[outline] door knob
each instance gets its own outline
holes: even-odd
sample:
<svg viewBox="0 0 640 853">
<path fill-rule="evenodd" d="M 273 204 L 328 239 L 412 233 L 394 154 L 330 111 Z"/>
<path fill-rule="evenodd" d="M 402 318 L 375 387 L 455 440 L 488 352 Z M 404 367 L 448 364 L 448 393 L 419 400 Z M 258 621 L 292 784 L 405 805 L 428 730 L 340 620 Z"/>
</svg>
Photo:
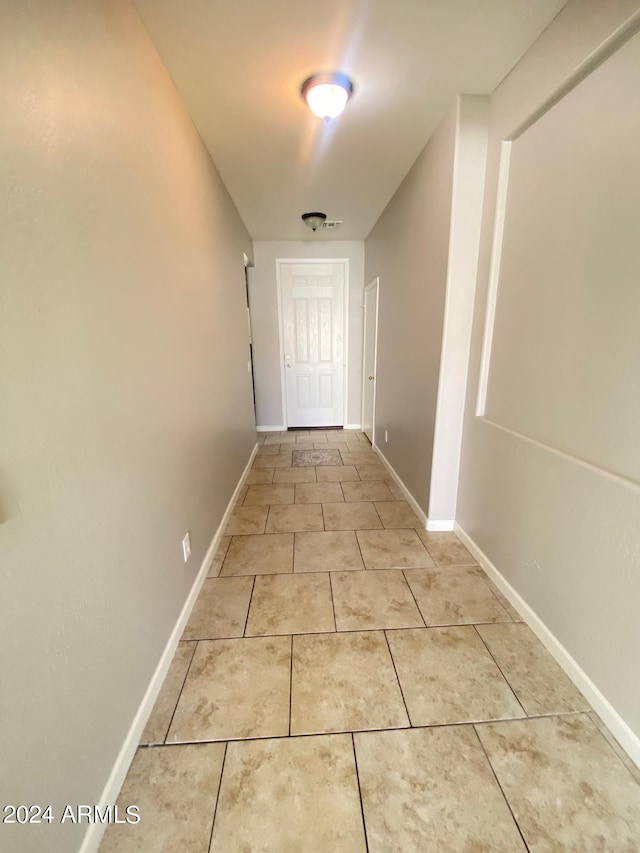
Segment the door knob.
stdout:
<svg viewBox="0 0 640 853">
<path fill-rule="evenodd" d="M 373 377 L 375 376 L 371 375 L 367 378 L 371 381 L 375 378 Z"/>
</svg>

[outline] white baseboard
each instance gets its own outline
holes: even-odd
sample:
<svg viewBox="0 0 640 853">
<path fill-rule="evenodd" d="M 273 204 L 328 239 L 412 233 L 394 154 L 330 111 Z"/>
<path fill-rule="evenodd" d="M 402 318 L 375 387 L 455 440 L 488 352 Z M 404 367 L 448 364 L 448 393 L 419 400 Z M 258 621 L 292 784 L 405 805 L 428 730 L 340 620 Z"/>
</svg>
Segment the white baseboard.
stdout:
<svg viewBox="0 0 640 853">
<path fill-rule="evenodd" d="M 257 444 L 253 450 L 247 465 L 208 548 L 198 573 L 138 709 L 114 765 L 99 802 L 101 810 L 107 806 L 115 804 L 121 788 L 137 749 L 143 732 L 165 678 L 183 632 L 208 572 L 241 489 L 251 467 L 257 451 Z M 104 824 L 96 823 L 89 826 L 83 840 L 79 853 L 97 853 L 106 828 Z"/>
<path fill-rule="evenodd" d="M 377 453 L 383 464 L 388 470 L 404 495 L 407 501 L 426 529 L 428 520 L 426 515 L 402 480 L 377 445 L 373 445 L 373 450 Z"/>
<path fill-rule="evenodd" d="M 361 430 L 363 426 L 359 423 L 354 423 L 356 424 L 345 424 L 343 428 L 346 429 L 353 430 L 358 429 L 356 430 Z"/>
<path fill-rule="evenodd" d="M 267 426 L 262 426 L 258 425 L 255 430 L 259 433 L 262 432 L 283 432 L 287 430 L 287 427 L 283 425 Z"/>
<path fill-rule="evenodd" d="M 453 531 L 455 527 L 455 523 L 454 520 L 434 520 L 428 519 L 426 525 L 426 530 L 434 532 Z"/>
<path fill-rule="evenodd" d="M 504 577 L 483 551 L 479 548 L 471 537 L 456 523 L 455 531 L 462 541 L 491 579 L 523 618 L 526 623 L 537 636 L 569 677 L 583 694 L 622 747 L 633 761 L 640 767 L 640 739 L 631 729 L 572 656 L 541 619 Z"/>
</svg>

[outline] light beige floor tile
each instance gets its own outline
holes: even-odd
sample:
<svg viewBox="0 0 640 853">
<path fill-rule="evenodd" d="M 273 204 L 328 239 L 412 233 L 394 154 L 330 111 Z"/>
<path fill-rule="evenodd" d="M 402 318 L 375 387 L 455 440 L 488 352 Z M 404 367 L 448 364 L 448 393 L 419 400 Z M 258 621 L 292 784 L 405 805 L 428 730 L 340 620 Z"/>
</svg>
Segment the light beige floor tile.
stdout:
<svg viewBox="0 0 640 853">
<path fill-rule="evenodd" d="M 179 642 L 178 646 L 152 711 L 144 730 L 140 742 L 142 744 L 162 744 L 166 737 L 172 717 L 196 647 L 196 643 Z"/>
<path fill-rule="evenodd" d="M 238 536 L 233 538 L 223 564 L 220 576 L 273 574 L 291 572 L 293 568 L 293 533 L 247 536 Z"/>
<path fill-rule="evenodd" d="M 396 568 L 423 567 L 434 566 L 433 561 L 414 530 L 407 529 L 389 530 L 362 531 L 357 533 L 358 540 L 367 570 Z"/>
<path fill-rule="evenodd" d="M 375 502 L 376 509 L 380 517 L 385 528 L 415 528 L 420 525 L 420 521 L 417 516 L 406 501 L 402 500 L 394 500 L 386 502 Z"/>
<path fill-rule="evenodd" d="M 519 832 L 472 726 L 359 733 L 354 735 L 360 785 L 370 851 L 435 851 L 446 853 L 520 853 L 527 853 Z"/>
<path fill-rule="evenodd" d="M 280 444 L 268 444 L 264 443 L 259 446 L 257 453 L 258 456 L 276 455 L 280 453 Z"/>
<path fill-rule="evenodd" d="M 349 450 L 349 446 L 346 442 L 342 441 L 336 441 L 328 440 L 327 444 L 322 445 L 322 449 L 328 449 L 335 450 L 341 452 L 346 452 Z M 318 446 L 320 447 L 320 443 Z"/>
<path fill-rule="evenodd" d="M 437 565 L 467 565 L 476 564 L 476 560 L 472 556 L 468 550 L 464 547 L 455 533 L 451 532 L 431 532 L 420 528 L 418 531 L 421 538 Z"/>
<path fill-rule="evenodd" d="M 310 504 L 307 505 L 271 506 L 266 529 L 268 533 L 276 533 L 324 530 L 322 508 L 320 504 Z"/>
<path fill-rule="evenodd" d="M 428 569 L 408 569 L 405 574 L 428 626 L 458 625 L 491 622 L 511 622 L 510 618 L 485 581 L 484 573 L 476 566 L 453 566 Z"/>
<path fill-rule="evenodd" d="M 273 482 L 275 468 L 265 468 L 263 469 L 251 469 L 248 474 L 245 483 L 249 485 L 269 484 Z"/>
<path fill-rule="evenodd" d="M 390 570 L 367 573 L 335 572 L 331 574 L 331 578 L 337 631 L 397 628 L 425 627 L 423 621 L 410 590 L 401 572 Z"/>
<path fill-rule="evenodd" d="M 497 625 L 479 625 L 477 629 L 529 716 L 590 710 L 589 704 L 527 625 L 520 623 Z"/>
<path fill-rule="evenodd" d="M 594 711 L 589 711 L 588 716 L 597 727 L 602 735 L 634 778 L 639 785 L 640 783 L 640 768 L 636 765 L 618 742 L 614 736 L 600 718 Z"/>
<path fill-rule="evenodd" d="M 511 603 L 493 581 L 485 573 L 485 579 L 494 594 L 498 599 L 505 610 L 514 622 L 521 622 L 523 621 L 522 617 Z"/>
<path fill-rule="evenodd" d="M 385 482 L 391 493 L 394 500 L 404 500 L 405 496 L 400 487 L 396 482 L 391 479 L 386 479 Z"/>
<path fill-rule="evenodd" d="M 284 468 L 276 470 L 274 479 L 274 483 L 279 484 L 316 483 L 316 471 L 315 467 L 293 467 L 291 468 Z"/>
<path fill-rule="evenodd" d="M 335 482 L 359 481 L 359 476 L 354 466 L 338 465 L 340 466 L 324 466 L 317 469 L 317 480 L 324 483 Z"/>
<path fill-rule="evenodd" d="M 314 448 L 317 449 L 315 445 L 321 445 L 326 448 L 327 444 L 327 439 L 326 435 L 319 433 L 313 432 L 309 435 L 314 444 Z M 323 447 L 319 447 L 320 450 Z"/>
<path fill-rule="evenodd" d="M 348 433 L 343 430 L 338 430 L 340 431 L 328 432 L 326 438 L 330 444 L 339 443 L 345 443 L 346 441 L 357 440 L 352 433 Z"/>
<path fill-rule="evenodd" d="M 389 477 L 389 473 L 383 464 L 356 464 L 356 469 L 361 480 L 364 481 L 378 480 L 383 481 Z"/>
<path fill-rule="evenodd" d="M 297 429 L 291 431 L 291 434 L 295 436 L 296 441 L 301 440 L 308 438 L 310 434 L 310 430 L 306 429 Z"/>
<path fill-rule="evenodd" d="M 525 716 L 523 710 L 473 627 L 467 627 L 435 628 L 389 631 L 387 636 L 411 719 L 412 725 L 435 725 Z"/>
<path fill-rule="evenodd" d="M 305 440 L 298 440 L 295 445 L 296 450 L 315 450 L 315 442 L 308 438 Z"/>
<path fill-rule="evenodd" d="M 294 572 L 311 572 L 335 570 L 363 570 L 364 566 L 359 546 L 354 531 L 325 531 L 319 532 L 295 533 L 294 562 Z"/>
<path fill-rule="evenodd" d="M 351 503 L 324 503 L 323 507 L 325 530 L 342 530 L 373 529 L 382 528 L 382 524 L 372 502 L 353 502 Z"/>
<path fill-rule="evenodd" d="M 221 743 L 138 749 L 126 778 L 118 799 L 119 813 L 123 818 L 129 805 L 138 805 L 140 820 L 136 825 L 110 824 L 100 847 L 100 853 L 139 853 L 143 851 L 182 851 L 188 853 L 207 850 L 213 822 L 225 749 Z"/>
<path fill-rule="evenodd" d="M 274 433 L 266 437 L 264 443 L 265 446 L 276 444 L 284 445 L 295 444 L 296 440 L 295 436 L 292 436 Z"/>
<path fill-rule="evenodd" d="M 257 455 L 254 460 L 253 465 L 253 469 L 276 468 L 291 467 L 292 463 L 292 453 L 280 453 L 276 455 Z"/>
<path fill-rule="evenodd" d="M 328 573 L 315 573 L 313 574 L 279 575 L 257 577 L 251 601 L 251 606 L 247 623 L 246 636 L 255 636 L 330 632 L 335 630 L 335 625 L 329 577 Z"/>
<path fill-rule="evenodd" d="M 282 853 L 365 853 L 366 848 L 352 742 L 349 735 L 295 738 L 230 744 L 228 748 L 210 853 L 229 853 L 233 851 L 270 851 Z"/>
<path fill-rule="evenodd" d="M 335 465 L 343 464 L 339 451 L 330 449 L 327 445 L 327 449 L 307 450 L 295 450 L 293 453 L 293 466 L 312 466 Z"/>
<path fill-rule="evenodd" d="M 256 444 L 260 445 L 263 444 L 266 437 L 266 433 L 256 433 Z"/>
<path fill-rule="evenodd" d="M 245 506 L 258 505 L 265 506 L 280 504 L 292 504 L 294 501 L 294 489 L 293 485 L 257 485 L 249 486 L 248 490 L 244 503 Z"/>
<path fill-rule="evenodd" d="M 240 739 L 255 737 L 271 737 L 287 735 L 289 726 L 290 670 L 291 643 L 289 637 L 261 637 L 199 642 L 170 727 L 167 742 Z"/>
<path fill-rule="evenodd" d="M 291 708 L 291 734 L 314 733 L 404 727 L 410 725 L 383 632 L 364 632 L 298 636 L 293 638 L 293 665 Z"/>
<path fill-rule="evenodd" d="M 638 853 L 640 849 L 640 787 L 586 715 L 545 718 L 479 725 L 477 731 L 515 816 L 531 853 Z"/>
<path fill-rule="evenodd" d="M 256 506 L 248 507 L 235 507 L 233 510 L 225 531 L 225 535 L 230 536 L 258 534 L 264 533 L 268 511 L 268 507 Z"/>
<path fill-rule="evenodd" d="M 250 486 L 244 485 L 239 491 L 236 499 L 235 506 L 242 506 L 243 504 L 249 488 Z"/>
<path fill-rule="evenodd" d="M 359 451 L 345 452 L 341 453 L 343 464 L 348 465 L 371 465 L 380 464 L 380 460 L 377 454 L 371 450 L 363 450 Z"/>
<path fill-rule="evenodd" d="M 343 487 L 344 497 L 345 501 L 389 501 L 394 500 L 393 496 L 383 481 L 366 481 L 364 482 L 346 482 Z"/>
<path fill-rule="evenodd" d="M 208 577 L 217 577 L 219 573 L 231 541 L 231 536 L 222 536 L 220 543 L 208 572 Z"/>
<path fill-rule="evenodd" d="M 335 482 L 333 483 L 308 483 L 296 484 L 295 493 L 295 504 L 332 502 L 344 501 L 343 494 L 340 483 Z"/>
<path fill-rule="evenodd" d="M 182 637 L 183 640 L 213 639 L 239 637 L 243 635 L 252 591 L 253 581 L 252 577 L 225 577 L 205 580 Z"/>
</svg>

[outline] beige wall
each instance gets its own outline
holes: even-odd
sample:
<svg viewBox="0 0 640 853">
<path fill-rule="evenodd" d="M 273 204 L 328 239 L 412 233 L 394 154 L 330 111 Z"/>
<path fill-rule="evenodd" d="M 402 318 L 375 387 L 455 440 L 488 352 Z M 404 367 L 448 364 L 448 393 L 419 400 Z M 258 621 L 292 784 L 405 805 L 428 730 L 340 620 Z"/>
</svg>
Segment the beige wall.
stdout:
<svg viewBox="0 0 640 853">
<path fill-rule="evenodd" d="M 254 444 L 242 254 L 252 252 L 250 239 L 129 0 L 75 3 L 17 0 L 2 3 L 0 79 L 3 88 L 0 167 L 2 174 L 0 325 L 0 468 L 1 659 L 0 799 L 4 803 L 97 803 L 151 677 Z M 78 848 L 85 829 L 68 824 L 3 830 L 3 849 L 67 853 Z M 182 561 L 181 538 L 189 529 L 193 553 L 187 566 Z"/>
<path fill-rule="evenodd" d="M 348 392 L 346 423 L 355 426 L 361 424 L 362 397 L 362 354 L 364 245 L 362 241 L 321 241 L 311 240 L 307 242 L 297 241 L 255 241 L 254 246 L 255 267 L 249 270 L 252 339 L 254 354 L 254 375 L 256 394 L 256 419 L 259 427 L 281 427 L 283 419 L 276 268 L 276 259 L 318 258 L 349 259 L 348 366 L 347 370 Z"/>
<path fill-rule="evenodd" d="M 640 264 L 637 253 L 640 128 L 636 97 L 640 80 L 640 36 L 635 36 L 512 143 L 502 255 L 488 383 L 486 417 L 475 416 L 491 262 L 500 144 L 531 118 L 590 54 L 638 9 L 638 2 L 570 2 L 494 94 L 492 101 L 488 167 L 457 518 L 460 525 L 555 638 L 598 690 L 607 721 L 639 759 L 640 707 L 638 604 L 640 600 L 640 477 L 639 296 Z"/>
<path fill-rule="evenodd" d="M 457 110 L 455 106 L 442 121 L 382 214 L 365 242 L 365 283 L 380 277 L 379 296 L 378 345 L 375 426 L 377 444 L 425 513 L 428 507 L 447 276 Z M 388 433 L 388 443 L 384 439 L 385 429 Z"/>
</svg>

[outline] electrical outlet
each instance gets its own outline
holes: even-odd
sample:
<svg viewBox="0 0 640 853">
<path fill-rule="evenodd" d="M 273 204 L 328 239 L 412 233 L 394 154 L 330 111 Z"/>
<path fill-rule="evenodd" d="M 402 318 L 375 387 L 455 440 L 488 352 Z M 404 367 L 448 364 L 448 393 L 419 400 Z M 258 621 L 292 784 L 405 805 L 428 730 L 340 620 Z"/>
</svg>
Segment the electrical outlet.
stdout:
<svg viewBox="0 0 640 853">
<path fill-rule="evenodd" d="M 183 556 L 185 564 L 188 560 L 191 552 L 190 535 L 188 531 L 184 537 L 182 541 Z"/>
<path fill-rule="evenodd" d="M 384 438 L 386 444 L 388 441 L 388 432 L 386 429 L 384 432 Z"/>
</svg>

